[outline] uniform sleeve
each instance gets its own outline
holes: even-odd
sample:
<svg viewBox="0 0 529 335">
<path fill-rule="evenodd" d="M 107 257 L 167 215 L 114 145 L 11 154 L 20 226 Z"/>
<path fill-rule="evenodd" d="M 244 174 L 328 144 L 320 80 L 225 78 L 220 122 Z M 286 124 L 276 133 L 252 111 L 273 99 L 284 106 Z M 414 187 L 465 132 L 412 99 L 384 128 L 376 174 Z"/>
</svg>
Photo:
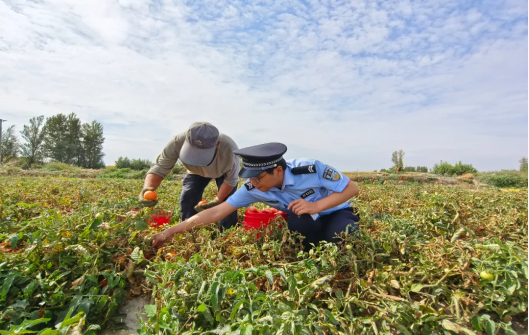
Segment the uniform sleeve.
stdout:
<svg viewBox="0 0 529 335">
<path fill-rule="evenodd" d="M 350 179 L 344 175 L 336 169 L 319 161 L 315 161 L 317 174 L 319 180 L 322 187 L 331 191 L 339 193 L 343 191 L 348 184 Z"/>
<path fill-rule="evenodd" d="M 224 182 L 225 182 L 230 186 L 235 187 L 238 183 L 239 177 L 238 175 L 240 167 L 239 162 L 239 158 L 235 155 L 233 155 L 233 162 L 232 166 L 230 170 L 224 174 Z"/>
<path fill-rule="evenodd" d="M 155 164 L 149 169 L 148 174 L 150 173 L 155 174 L 165 179 L 174 167 L 179 157 L 179 150 L 177 150 L 176 142 L 178 137 L 176 137 L 168 142 L 162 152 L 157 158 Z"/>
<path fill-rule="evenodd" d="M 227 203 L 237 208 L 246 207 L 253 203 L 259 201 L 250 193 L 253 192 L 258 192 L 255 190 L 250 190 L 245 186 L 244 186 L 240 188 L 232 195 L 226 200 Z M 245 182 L 248 183 L 250 182 Z"/>
</svg>

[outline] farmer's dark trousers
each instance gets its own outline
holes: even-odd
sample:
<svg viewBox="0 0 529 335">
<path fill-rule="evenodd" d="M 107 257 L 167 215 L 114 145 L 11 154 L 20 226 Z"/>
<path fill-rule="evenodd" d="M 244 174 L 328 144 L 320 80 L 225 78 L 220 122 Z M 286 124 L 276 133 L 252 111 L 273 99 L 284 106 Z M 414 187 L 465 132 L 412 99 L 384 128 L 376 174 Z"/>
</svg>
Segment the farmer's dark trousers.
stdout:
<svg viewBox="0 0 529 335">
<path fill-rule="evenodd" d="M 290 215 L 287 221 L 289 230 L 295 231 L 305 236 L 303 243 L 305 250 L 307 250 L 311 248 L 310 242 L 317 246 L 320 241 L 335 242 L 341 241 L 335 235 L 345 231 L 350 226 L 348 230 L 349 233 L 358 229 L 358 225 L 359 217 L 354 213 L 352 208 L 346 208 L 334 212 L 330 214 L 321 216 L 315 220 L 308 214 L 304 214 L 300 216 L 294 215 Z"/>
<path fill-rule="evenodd" d="M 181 219 L 184 220 L 198 213 L 193 209 L 202 199 L 204 190 L 212 179 L 192 174 L 186 174 L 183 180 L 182 192 L 180 201 L 181 213 Z M 221 230 L 230 228 L 238 222 L 237 211 L 235 211 L 227 217 L 220 221 L 220 225 L 219 227 Z M 224 176 L 215 179 L 218 188 L 219 190 L 224 181 Z M 228 197 L 235 193 L 237 187 L 234 188 Z"/>
</svg>

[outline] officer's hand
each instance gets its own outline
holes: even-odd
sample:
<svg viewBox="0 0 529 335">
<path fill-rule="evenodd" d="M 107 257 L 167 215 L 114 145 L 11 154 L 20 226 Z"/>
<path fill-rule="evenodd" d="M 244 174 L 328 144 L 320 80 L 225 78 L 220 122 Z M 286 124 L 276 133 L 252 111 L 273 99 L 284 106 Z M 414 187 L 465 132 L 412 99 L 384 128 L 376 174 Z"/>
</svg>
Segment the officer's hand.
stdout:
<svg viewBox="0 0 529 335">
<path fill-rule="evenodd" d="M 205 204 L 195 206 L 194 208 L 197 213 L 199 213 L 204 210 L 207 209 L 214 207 L 220 204 L 221 202 L 217 199 L 214 200 Z"/>
<path fill-rule="evenodd" d="M 309 202 L 303 199 L 298 199 L 291 202 L 288 207 L 289 210 L 292 210 L 293 213 L 297 215 L 307 214 L 311 214 L 310 215 L 319 213 L 320 211 L 317 205 L 314 203 Z"/>
<path fill-rule="evenodd" d="M 144 187 L 141 191 L 138 197 L 139 202 L 141 203 L 143 207 L 153 207 L 159 202 L 156 200 L 147 200 L 143 197 L 145 192 L 150 191 L 155 191 L 155 188 L 149 187 Z"/>
</svg>

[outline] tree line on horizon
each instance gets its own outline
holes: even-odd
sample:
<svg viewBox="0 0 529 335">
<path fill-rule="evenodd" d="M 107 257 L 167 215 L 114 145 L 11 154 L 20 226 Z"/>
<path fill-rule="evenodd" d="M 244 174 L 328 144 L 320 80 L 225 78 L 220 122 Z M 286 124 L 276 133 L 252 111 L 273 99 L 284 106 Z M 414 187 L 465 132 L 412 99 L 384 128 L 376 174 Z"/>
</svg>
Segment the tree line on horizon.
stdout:
<svg viewBox="0 0 529 335">
<path fill-rule="evenodd" d="M 48 162 L 59 162 L 84 168 L 97 169 L 104 167 L 103 156 L 103 144 L 105 139 L 103 135 L 103 126 L 95 120 L 89 123 L 82 123 L 75 113 L 66 114 L 59 114 L 46 118 L 42 115 L 30 119 L 29 124 L 25 124 L 20 132 L 22 141 L 17 137 L 14 124 L 2 132 L 2 140 L 0 150 L 2 164 L 19 157 L 23 162 L 23 167 L 30 168 L 37 164 Z"/>
</svg>

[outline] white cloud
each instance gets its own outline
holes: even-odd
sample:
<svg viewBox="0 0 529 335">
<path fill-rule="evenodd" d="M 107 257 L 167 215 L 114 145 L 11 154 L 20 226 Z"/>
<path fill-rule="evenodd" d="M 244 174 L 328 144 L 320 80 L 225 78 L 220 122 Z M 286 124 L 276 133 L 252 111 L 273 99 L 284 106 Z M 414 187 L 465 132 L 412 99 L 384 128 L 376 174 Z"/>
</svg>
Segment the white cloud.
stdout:
<svg viewBox="0 0 529 335">
<path fill-rule="evenodd" d="M 196 120 L 208 120 L 242 146 L 280 140 L 289 146 L 287 157 L 314 157 L 344 170 L 371 170 L 389 166 L 392 151 L 404 148 L 406 164 L 431 166 L 441 160 L 470 162 L 482 170 L 516 168 L 519 157 L 527 155 L 527 4 L 515 1 L 483 4 L 469 8 L 459 2 L 365 1 L 346 2 L 336 1 L 324 2 L 272 1 L 246 4 L 224 1 L 203 3 L 165 0 L 149 2 L 132 0 L 79 2 L 59 0 L 41 2 L 19 1 L 0 2 L 0 95 L 2 103 L 0 116 L 19 128 L 33 116 L 75 112 L 85 122 L 96 119 L 105 126 L 105 162 L 111 166 L 118 155 L 154 159 L 169 139 Z"/>
</svg>

